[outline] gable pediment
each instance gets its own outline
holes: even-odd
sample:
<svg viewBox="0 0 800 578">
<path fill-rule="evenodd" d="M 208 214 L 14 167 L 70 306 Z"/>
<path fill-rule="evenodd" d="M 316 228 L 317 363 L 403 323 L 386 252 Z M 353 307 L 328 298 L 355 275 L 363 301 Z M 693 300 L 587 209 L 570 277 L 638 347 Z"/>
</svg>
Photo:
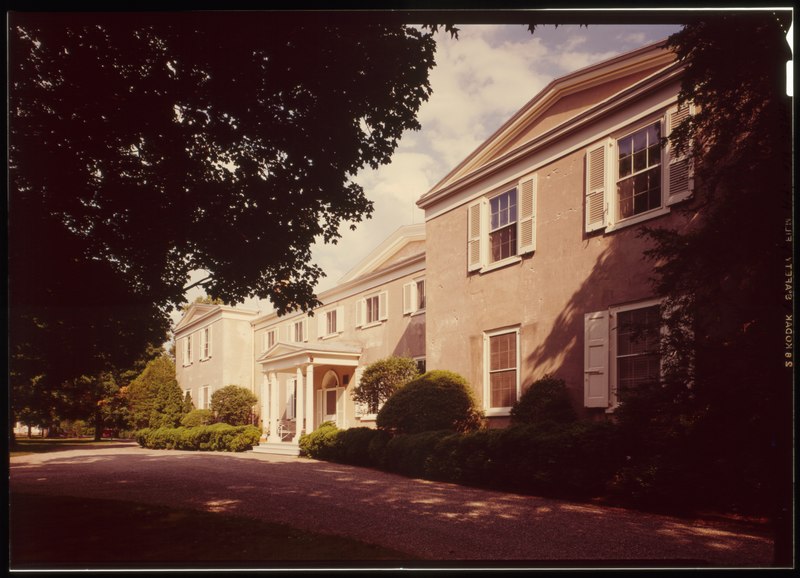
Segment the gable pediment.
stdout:
<svg viewBox="0 0 800 578">
<path fill-rule="evenodd" d="M 530 143 L 551 133 L 591 110 L 602 106 L 621 94 L 674 65 L 675 55 L 664 49 L 662 43 L 656 43 L 606 61 L 585 68 L 553 81 L 524 106 L 480 146 L 421 198 L 419 204 L 424 205 L 426 200 L 489 166 L 500 163 Z"/>
<path fill-rule="evenodd" d="M 357 278 L 388 269 L 395 265 L 424 254 L 425 250 L 425 228 L 424 223 L 404 226 L 398 229 L 343 277 L 338 282 L 342 284 Z"/>
<path fill-rule="evenodd" d="M 219 306 L 216 305 L 194 303 L 189 308 L 176 326 L 174 330 L 176 333 L 185 327 L 191 324 L 195 321 L 207 315 Z"/>
</svg>

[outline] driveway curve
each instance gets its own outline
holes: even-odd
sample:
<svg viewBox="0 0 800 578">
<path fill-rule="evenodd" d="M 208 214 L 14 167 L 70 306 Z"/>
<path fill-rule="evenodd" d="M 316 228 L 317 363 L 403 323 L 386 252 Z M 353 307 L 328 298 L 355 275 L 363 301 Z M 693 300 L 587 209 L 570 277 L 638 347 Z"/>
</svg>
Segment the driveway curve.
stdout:
<svg viewBox="0 0 800 578">
<path fill-rule="evenodd" d="M 430 561 L 516 561 L 547 565 L 613 566 L 672 567 L 770 567 L 773 559 L 773 542 L 766 529 L 737 523 L 683 519 L 602 506 L 512 494 L 402 477 L 370 469 L 304 459 L 247 452 L 241 454 L 148 450 L 126 442 L 104 446 L 14 457 L 10 460 L 10 491 L 129 501 L 250 517 L 322 533 L 346 536 L 398 550 Z"/>
</svg>

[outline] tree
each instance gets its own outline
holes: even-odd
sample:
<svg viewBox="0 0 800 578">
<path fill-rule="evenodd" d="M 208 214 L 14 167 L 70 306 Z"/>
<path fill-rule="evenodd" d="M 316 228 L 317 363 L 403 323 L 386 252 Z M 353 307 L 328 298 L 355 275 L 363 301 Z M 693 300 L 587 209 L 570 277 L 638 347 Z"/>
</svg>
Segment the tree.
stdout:
<svg viewBox="0 0 800 578">
<path fill-rule="evenodd" d="M 637 393 L 623 405 L 619 415 L 621 424 L 638 432 L 628 438 L 641 460 L 641 470 L 655 471 L 654 460 L 662 460 L 660 472 L 683 476 L 681 502 L 714 495 L 718 507 L 764 509 L 777 497 L 785 501 L 791 478 L 791 377 L 784 365 L 784 320 L 791 312 L 784 300 L 784 271 L 791 258 L 791 244 L 786 242 L 786 223 L 791 221 L 791 99 L 786 96 L 785 63 L 792 57 L 785 37 L 789 22 L 769 12 L 714 16 L 686 26 L 667 42 L 686 66 L 679 100 L 694 103 L 698 112 L 675 130 L 674 146 L 691 154 L 694 164 L 695 196 L 686 209 L 699 215 L 680 231 L 654 227 L 645 231 L 654 244 L 648 255 L 655 263 L 654 289 L 666 298 L 662 311 L 666 329 L 664 382 Z"/>
<path fill-rule="evenodd" d="M 217 421 L 233 425 L 247 425 L 251 423 L 253 406 L 259 401 L 254 394 L 246 388 L 236 385 L 229 385 L 213 392 L 211 396 L 211 409 L 216 416 Z"/>
<path fill-rule="evenodd" d="M 175 365 L 167 355 L 162 355 L 149 362 L 143 372 L 131 382 L 127 389 L 131 419 L 131 424 L 134 429 L 166 427 L 177 427 L 184 414 L 183 396 L 175 376 Z"/>
<path fill-rule="evenodd" d="M 181 306 L 181 313 L 185 314 L 191 306 L 193 304 L 205 304 L 220 305 L 224 305 L 224 303 L 221 299 L 217 299 L 207 296 L 198 296 L 191 304 L 187 303 Z"/>
<path fill-rule="evenodd" d="M 56 390 L 64 381 L 131 364 L 148 343 L 163 342 L 170 308 L 182 305 L 190 273 L 201 269 L 209 274 L 196 284 L 228 304 L 251 296 L 271 299 L 280 313 L 316 306 L 313 286 L 323 273 L 310 260 L 310 246 L 317 238 L 336 243 L 340 223 L 356 223 L 371 215 L 372 205 L 352 178 L 363 167 L 387 164 L 404 130 L 419 128 L 414 115 L 430 93 L 428 74 L 435 61 L 433 33 L 405 26 L 397 18 L 354 14 L 213 12 L 113 14 L 16 12 L 9 20 L 9 298 L 12 380 L 15 392 L 41 375 L 41 385 Z"/>
<path fill-rule="evenodd" d="M 391 356 L 376 361 L 366 367 L 363 372 L 356 387 L 352 390 L 352 397 L 355 402 L 363 404 L 367 406 L 369 413 L 377 413 L 378 409 L 401 387 L 417 377 L 419 373 L 416 362 L 410 358 Z"/>
</svg>

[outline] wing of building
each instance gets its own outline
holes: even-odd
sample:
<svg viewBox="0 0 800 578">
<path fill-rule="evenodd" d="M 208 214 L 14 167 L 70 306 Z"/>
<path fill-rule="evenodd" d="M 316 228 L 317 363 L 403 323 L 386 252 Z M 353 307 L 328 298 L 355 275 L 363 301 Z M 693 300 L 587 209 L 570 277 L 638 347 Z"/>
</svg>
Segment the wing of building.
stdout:
<svg viewBox="0 0 800 578">
<path fill-rule="evenodd" d="M 468 378 L 493 427 L 506 425 L 511 407 L 528 385 L 550 373 L 567 381 L 575 406 L 587 415 L 613 412 L 625 388 L 658 375 L 659 298 L 651 289 L 652 264 L 643 257 L 647 244 L 640 234 L 641 226 L 681 226 L 691 218 L 674 210 L 691 197 L 692 177 L 688 161 L 661 144 L 673 126 L 691 110 L 678 107 L 681 66 L 660 42 L 593 65 L 553 81 L 417 202 L 425 212 L 425 224 L 401 228 L 344 277 L 338 286 L 318 296 L 324 304 L 312 316 L 261 316 L 224 307 L 194 306 L 176 329 L 179 383 L 203 401 L 203 389 L 227 386 L 221 369 L 203 373 L 204 344 L 213 340 L 215 354 L 228 355 L 215 349 L 230 331 L 246 344 L 249 329 L 249 358 L 231 350 L 230 364 L 241 364 L 243 380 L 259 395 L 261 418 L 270 440 L 296 445 L 298 434 L 331 419 L 342 428 L 370 424 L 375 418 L 358 410 L 348 393 L 367 364 L 391 354 L 417 358 L 422 368 L 452 370 Z M 204 319 L 226 324 L 204 339 Z"/>
</svg>

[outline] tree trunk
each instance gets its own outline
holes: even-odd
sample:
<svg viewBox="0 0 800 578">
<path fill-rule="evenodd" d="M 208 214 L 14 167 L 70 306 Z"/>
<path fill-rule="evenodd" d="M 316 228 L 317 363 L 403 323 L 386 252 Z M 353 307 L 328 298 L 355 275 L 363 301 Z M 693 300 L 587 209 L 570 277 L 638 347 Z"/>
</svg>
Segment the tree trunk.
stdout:
<svg viewBox="0 0 800 578">
<path fill-rule="evenodd" d="M 102 413 L 100 406 L 98 405 L 95 410 L 95 428 L 94 441 L 101 441 L 102 437 L 103 426 Z"/>
</svg>

